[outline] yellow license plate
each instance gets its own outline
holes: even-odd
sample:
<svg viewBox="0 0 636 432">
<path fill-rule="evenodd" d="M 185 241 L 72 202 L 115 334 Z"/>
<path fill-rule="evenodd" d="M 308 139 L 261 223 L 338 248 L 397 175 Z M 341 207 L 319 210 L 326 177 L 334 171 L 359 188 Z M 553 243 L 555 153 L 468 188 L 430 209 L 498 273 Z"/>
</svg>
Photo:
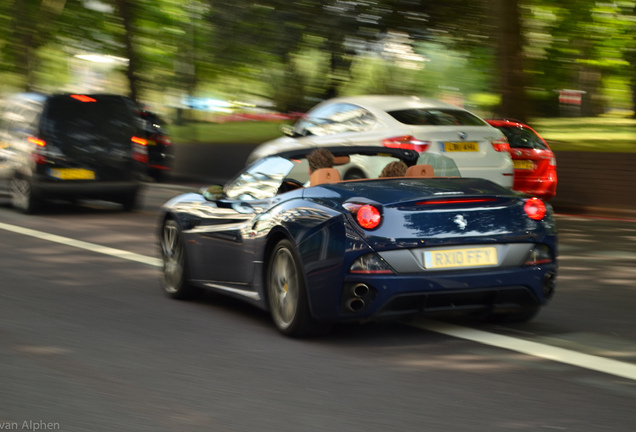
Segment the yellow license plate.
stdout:
<svg viewBox="0 0 636 432">
<path fill-rule="evenodd" d="M 444 150 L 447 152 L 475 152 L 479 151 L 479 146 L 477 142 L 444 142 Z"/>
<path fill-rule="evenodd" d="M 454 249 L 428 251 L 424 252 L 424 267 L 428 269 L 459 268 L 481 266 L 497 265 L 498 264 L 496 247 L 485 247 L 481 248 L 476 248 Z"/>
<path fill-rule="evenodd" d="M 95 180 L 95 175 L 94 171 L 78 168 L 61 168 L 59 169 L 50 169 L 49 173 L 51 177 L 57 178 L 63 180 Z"/>
<path fill-rule="evenodd" d="M 534 165 L 532 161 L 530 160 L 513 160 L 513 165 L 515 169 L 525 169 L 530 170 L 534 169 Z"/>
</svg>

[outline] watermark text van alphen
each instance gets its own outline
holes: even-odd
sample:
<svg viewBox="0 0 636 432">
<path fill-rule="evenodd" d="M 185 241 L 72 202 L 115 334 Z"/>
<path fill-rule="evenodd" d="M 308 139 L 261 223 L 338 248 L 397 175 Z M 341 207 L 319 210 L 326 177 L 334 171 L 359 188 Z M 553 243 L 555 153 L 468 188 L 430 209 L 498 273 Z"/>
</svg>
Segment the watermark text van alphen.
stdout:
<svg viewBox="0 0 636 432">
<path fill-rule="evenodd" d="M 35 431 L 56 430 L 60 430 L 60 424 L 56 422 L 45 422 L 41 420 L 37 421 L 30 420 L 26 420 L 22 422 L 0 422 L 0 430 L 12 430 Z"/>
</svg>

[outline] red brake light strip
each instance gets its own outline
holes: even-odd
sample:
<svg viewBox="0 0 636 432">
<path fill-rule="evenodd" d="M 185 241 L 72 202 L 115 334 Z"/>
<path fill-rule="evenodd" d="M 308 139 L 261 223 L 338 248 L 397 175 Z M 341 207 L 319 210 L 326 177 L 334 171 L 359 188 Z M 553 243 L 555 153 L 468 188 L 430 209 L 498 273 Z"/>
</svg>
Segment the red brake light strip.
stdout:
<svg viewBox="0 0 636 432">
<path fill-rule="evenodd" d="M 473 199 L 458 199 L 438 200 L 434 200 L 417 202 L 416 205 L 440 204 L 458 204 L 471 203 L 488 202 L 492 202 L 497 200 L 493 198 L 475 198 Z"/>
<path fill-rule="evenodd" d="M 80 101 L 83 102 L 96 102 L 96 99 L 90 97 L 85 95 L 71 95 L 70 97 Z"/>
</svg>

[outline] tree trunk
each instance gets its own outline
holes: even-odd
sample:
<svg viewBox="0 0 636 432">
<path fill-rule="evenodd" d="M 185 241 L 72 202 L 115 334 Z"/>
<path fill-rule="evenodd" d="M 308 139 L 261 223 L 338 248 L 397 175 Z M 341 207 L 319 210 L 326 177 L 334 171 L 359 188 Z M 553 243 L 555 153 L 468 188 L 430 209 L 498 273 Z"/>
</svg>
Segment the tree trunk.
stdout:
<svg viewBox="0 0 636 432">
<path fill-rule="evenodd" d="M 523 66 L 523 39 L 519 4 L 518 0 L 499 0 L 499 15 L 498 56 L 501 100 L 498 115 L 512 118 L 522 121 L 526 121 L 527 113 L 526 114 L 527 102 L 525 91 L 525 78 Z"/>
<path fill-rule="evenodd" d="M 11 29 L 12 34 L 11 38 L 14 42 L 13 54 L 15 61 L 15 70 L 23 79 L 23 89 L 27 91 L 36 90 L 36 78 L 35 74 L 38 63 L 36 52 L 38 48 L 49 41 L 57 20 L 65 8 L 66 0 L 44 0 L 40 3 L 23 0 L 13 2 Z"/>
<path fill-rule="evenodd" d="M 628 61 L 629 61 L 631 72 L 631 88 L 632 102 L 633 118 L 636 119 L 636 46 L 635 42 L 630 52 Z M 636 4 L 632 10 L 631 16 L 633 19 L 636 18 Z M 632 29 L 636 31 L 636 25 L 634 25 Z"/>
<path fill-rule="evenodd" d="M 128 60 L 128 65 L 126 69 L 126 75 L 129 82 L 129 95 L 131 99 L 137 103 L 139 103 L 138 83 L 138 68 L 139 60 L 134 46 L 133 37 L 134 32 L 133 25 L 134 17 L 132 1 L 135 0 L 117 0 L 117 5 L 120 16 L 123 22 L 125 32 L 124 37 L 124 41 L 126 53 Z"/>
</svg>

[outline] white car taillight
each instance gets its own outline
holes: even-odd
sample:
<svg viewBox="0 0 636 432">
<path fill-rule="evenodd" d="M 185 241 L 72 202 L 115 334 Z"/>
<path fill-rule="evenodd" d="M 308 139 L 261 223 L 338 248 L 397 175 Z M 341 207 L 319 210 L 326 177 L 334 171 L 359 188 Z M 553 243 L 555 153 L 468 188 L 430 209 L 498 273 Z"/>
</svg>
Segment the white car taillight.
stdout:
<svg viewBox="0 0 636 432">
<path fill-rule="evenodd" d="M 495 140 L 492 140 L 491 143 L 494 149 L 499 152 L 506 152 L 510 151 L 510 146 L 507 140 L 504 136 L 503 136 Z"/>
<path fill-rule="evenodd" d="M 430 147 L 431 143 L 430 141 L 425 141 L 419 140 L 414 137 L 409 135 L 387 138 L 382 141 L 383 147 L 394 148 L 398 148 L 414 150 L 418 152 L 424 152 Z"/>
</svg>

